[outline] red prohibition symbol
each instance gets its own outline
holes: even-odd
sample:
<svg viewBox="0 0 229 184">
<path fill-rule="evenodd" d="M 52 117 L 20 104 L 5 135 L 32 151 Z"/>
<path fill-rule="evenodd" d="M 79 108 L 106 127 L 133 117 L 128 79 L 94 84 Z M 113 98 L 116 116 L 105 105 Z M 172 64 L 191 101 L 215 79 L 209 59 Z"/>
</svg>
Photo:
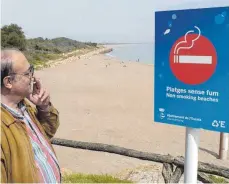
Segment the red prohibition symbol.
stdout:
<svg viewBox="0 0 229 184">
<path fill-rule="evenodd" d="M 212 76 L 215 71 L 217 63 L 217 54 L 216 50 L 214 46 L 209 39 L 201 35 L 201 31 L 196 25 L 195 27 L 199 33 L 197 34 L 192 30 L 188 31 L 185 35 L 179 38 L 174 44 L 170 52 L 170 67 L 173 73 L 177 79 L 186 84 L 193 85 L 197 85 L 205 82 Z"/>
</svg>

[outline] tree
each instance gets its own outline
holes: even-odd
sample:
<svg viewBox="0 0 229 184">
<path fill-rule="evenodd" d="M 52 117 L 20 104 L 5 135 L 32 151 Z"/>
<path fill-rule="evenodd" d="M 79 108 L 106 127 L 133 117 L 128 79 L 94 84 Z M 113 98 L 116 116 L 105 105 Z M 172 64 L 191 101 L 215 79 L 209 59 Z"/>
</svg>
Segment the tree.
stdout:
<svg viewBox="0 0 229 184">
<path fill-rule="evenodd" d="M 20 27 L 16 24 L 12 24 L 4 26 L 1 29 L 1 46 L 4 48 L 17 48 L 22 51 L 26 49 L 26 39 L 21 27 Z"/>
</svg>

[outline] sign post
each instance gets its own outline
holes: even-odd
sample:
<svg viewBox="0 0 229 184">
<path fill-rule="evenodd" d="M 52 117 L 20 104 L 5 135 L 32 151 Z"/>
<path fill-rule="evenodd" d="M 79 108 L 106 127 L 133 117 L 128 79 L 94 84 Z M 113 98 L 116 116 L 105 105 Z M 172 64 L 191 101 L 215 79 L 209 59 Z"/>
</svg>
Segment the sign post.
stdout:
<svg viewBox="0 0 229 184">
<path fill-rule="evenodd" d="M 190 128 L 186 128 L 186 136 L 185 151 L 185 155 L 184 180 L 185 183 L 197 183 L 197 179 L 198 161 L 198 156 L 199 140 L 199 136 L 200 132 L 199 129 Z"/>
<path fill-rule="evenodd" d="M 221 132 L 221 145 L 220 154 L 223 158 L 227 154 L 228 146 L 228 136 L 224 133 L 229 133 L 229 114 L 228 110 L 229 100 L 229 54 L 228 50 L 229 46 L 229 7 L 216 7 L 214 8 L 191 9 L 185 10 L 159 11 L 155 13 L 155 61 L 154 84 L 154 121 L 159 123 L 170 124 L 186 127 L 185 162 L 185 183 L 197 183 L 198 157 L 199 137 L 200 129 Z"/>
<path fill-rule="evenodd" d="M 219 154 L 219 159 L 224 160 L 228 159 L 227 158 L 228 151 L 229 141 L 228 134 L 226 133 L 220 133 L 220 139 Z"/>
</svg>

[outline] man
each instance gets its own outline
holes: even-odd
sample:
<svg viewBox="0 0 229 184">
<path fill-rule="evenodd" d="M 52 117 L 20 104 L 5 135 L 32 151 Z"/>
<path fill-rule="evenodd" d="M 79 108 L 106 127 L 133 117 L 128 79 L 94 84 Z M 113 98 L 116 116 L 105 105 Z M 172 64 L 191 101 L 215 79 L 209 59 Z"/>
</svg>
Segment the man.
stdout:
<svg viewBox="0 0 229 184">
<path fill-rule="evenodd" d="M 6 49 L 1 51 L 1 181 L 5 183 L 11 183 L 15 182 L 22 183 L 59 183 L 61 180 L 60 170 L 58 162 L 50 140 L 56 132 L 59 125 L 59 119 L 58 112 L 51 103 L 49 93 L 43 87 L 38 79 L 34 75 L 34 70 L 33 66 L 29 64 L 25 56 L 19 51 L 12 49 Z"/>
</svg>

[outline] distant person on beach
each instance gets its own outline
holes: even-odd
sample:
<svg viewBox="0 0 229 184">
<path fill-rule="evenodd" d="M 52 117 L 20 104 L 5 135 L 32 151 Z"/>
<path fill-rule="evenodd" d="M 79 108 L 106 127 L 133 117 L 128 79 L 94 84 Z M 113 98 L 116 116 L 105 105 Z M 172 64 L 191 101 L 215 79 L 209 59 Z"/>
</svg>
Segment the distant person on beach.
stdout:
<svg viewBox="0 0 229 184">
<path fill-rule="evenodd" d="M 56 155 L 50 141 L 56 132 L 59 125 L 59 118 L 58 111 L 55 109 L 50 101 L 50 96 L 48 92 L 41 84 L 40 80 L 34 76 L 34 67 L 30 65 L 25 56 L 20 51 L 13 49 L 5 49 L 1 51 L 1 183 L 60 183 L 61 181 L 60 169 Z"/>
</svg>

